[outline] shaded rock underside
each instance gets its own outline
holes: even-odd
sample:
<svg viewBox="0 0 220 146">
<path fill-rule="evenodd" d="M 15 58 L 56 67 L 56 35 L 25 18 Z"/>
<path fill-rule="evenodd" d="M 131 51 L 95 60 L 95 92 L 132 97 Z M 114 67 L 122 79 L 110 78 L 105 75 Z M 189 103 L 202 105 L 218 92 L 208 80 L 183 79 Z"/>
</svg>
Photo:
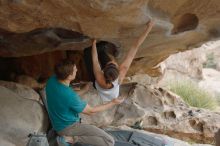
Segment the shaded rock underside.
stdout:
<svg viewBox="0 0 220 146">
<path fill-rule="evenodd" d="M 113 43 L 120 49 L 119 61 L 121 60 L 128 49 L 141 33 L 146 22 L 151 18 L 155 19 L 155 25 L 152 31 L 141 47 L 129 72 L 130 74 L 139 73 L 147 73 L 155 77 L 161 73 L 158 69 L 153 67 L 161 62 L 171 54 L 193 48 L 203 42 L 213 39 L 217 39 L 220 35 L 219 24 L 220 2 L 217 0 L 178 0 L 174 1 L 170 0 L 130 0 L 126 1 L 122 0 L 117 1 L 103 0 L 96 0 L 92 1 L 86 0 L 78 0 L 72 1 L 66 0 L 60 1 L 56 0 L 52 1 L 36 1 L 18 0 L 14 1 L 0 0 L 0 57 L 14 57 L 34 55 L 57 50 L 81 50 L 90 45 L 90 38 L 96 38 L 100 40 L 105 40 Z"/>
</svg>

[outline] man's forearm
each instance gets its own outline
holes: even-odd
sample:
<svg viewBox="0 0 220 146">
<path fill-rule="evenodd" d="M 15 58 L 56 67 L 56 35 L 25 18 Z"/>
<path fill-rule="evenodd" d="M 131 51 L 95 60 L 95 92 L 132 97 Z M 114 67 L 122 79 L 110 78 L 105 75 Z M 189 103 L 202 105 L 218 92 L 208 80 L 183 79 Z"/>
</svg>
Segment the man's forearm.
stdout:
<svg viewBox="0 0 220 146">
<path fill-rule="evenodd" d="M 117 105 L 123 102 L 124 101 L 123 97 L 122 99 L 115 98 L 117 99 L 114 99 L 111 101 L 105 104 L 94 106 L 96 107 L 92 107 L 88 104 L 87 104 L 82 113 L 89 115 L 95 114 L 95 113 L 104 111 L 114 106 L 115 105 Z"/>
<path fill-rule="evenodd" d="M 94 113 L 101 112 L 106 110 L 114 106 L 115 104 L 113 102 L 109 102 L 101 105 L 98 105 L 94 107 L 93 107 L 91 112 Z"/>
</svg>

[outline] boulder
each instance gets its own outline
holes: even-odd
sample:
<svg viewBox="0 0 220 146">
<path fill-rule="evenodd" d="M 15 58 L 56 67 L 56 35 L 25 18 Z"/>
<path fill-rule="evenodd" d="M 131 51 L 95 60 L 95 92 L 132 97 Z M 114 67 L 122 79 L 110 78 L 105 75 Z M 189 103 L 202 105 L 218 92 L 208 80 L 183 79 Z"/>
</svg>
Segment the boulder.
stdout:
<svg viewBox="0 0 220 146">
<path fill-rule="evenodd" d="M 46 131 L 48 127 L 48 119 L 47 114 L 43 106 L 39 101 L 39 95 L 34 91 L 31 88 L 14 83 L 1 81 L 0 84 L 0 116 L 0 132 L 1 130 L 0 139 L 0 145 L 15 146 L 25 146 L 28 140 L 28 136 L 30 133 L 39 132 L 46 132 Z"/>
<path fill-rule="evenodd" d="M 110 125 L 115 126 L 126 125 L 135 128 L 144 130 L 168 135 L 172 137 L 184 140 L 192 140 L 199 143 L 212 143 L 214 140 L 214 134 L 220 127 L 220 113 L 191 107 L 186 104 L 181 98 L 173 93 L 166 90 L 158 87 L 138 84 L 129 84 L 121 86 L 121 96 L 126 98 L 124 102 L 111 110 L 106 112 L 92 116 L 86 116 L 82 115 L 83 122 L 91 124 L 95 124 L 97 126 L 102 127 Z M 95 105 L 102 102 L 98 96 L 96 91 L 90 91 L 84 96 L 90 105 Z"/>
</svg>

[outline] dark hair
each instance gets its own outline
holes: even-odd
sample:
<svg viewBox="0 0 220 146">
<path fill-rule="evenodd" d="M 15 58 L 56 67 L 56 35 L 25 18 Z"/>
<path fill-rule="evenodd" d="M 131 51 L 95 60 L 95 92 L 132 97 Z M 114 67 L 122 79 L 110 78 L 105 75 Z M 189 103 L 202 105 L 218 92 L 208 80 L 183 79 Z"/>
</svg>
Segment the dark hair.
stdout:
<svg viewBox="0 0 220 146">
<path fill-rule="evenodd" d="M 55 73 L 56 77 L 60 80 L 65 80 L 69 75 L 73 73 L 73 68 L 75 64 L 74 62 L 66 59 L 63 60 L 57 64 L 56 63 L 55 69 Z"/>
<path fill-rule="evenodd" d="M 116 65 L 112 63 L 108 64 L 107 64 L 103 71 L 104 72 L 104 76 L 106 81 L 106 83 L 110 83 L 117 79 L 119 75 L 119 71 Z"/>
</svg>

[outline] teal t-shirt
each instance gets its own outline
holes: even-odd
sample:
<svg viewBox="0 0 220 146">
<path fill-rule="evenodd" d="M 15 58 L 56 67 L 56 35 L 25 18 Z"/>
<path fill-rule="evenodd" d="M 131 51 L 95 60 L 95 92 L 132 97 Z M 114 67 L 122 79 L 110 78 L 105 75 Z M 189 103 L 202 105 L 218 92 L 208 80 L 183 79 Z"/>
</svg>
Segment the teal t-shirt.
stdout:
<svg viewBox="0 0 220 146">
<path fill-rule="evenodd" d="M 60 131 L 76 122 L 79 122 L 80 119 L 79 114 L 83 111 L 87 104 L 87 103 L 80 98 L 77 93 L 72 90 L 72 88 L 65 85 L 61 83 L 57 80 L 56 76 L 52 76 L 47 82 L 46 88 L 46 92 L 48 109 L 49 116 L 53 127 L 57 132 Z"/>
</svg>

